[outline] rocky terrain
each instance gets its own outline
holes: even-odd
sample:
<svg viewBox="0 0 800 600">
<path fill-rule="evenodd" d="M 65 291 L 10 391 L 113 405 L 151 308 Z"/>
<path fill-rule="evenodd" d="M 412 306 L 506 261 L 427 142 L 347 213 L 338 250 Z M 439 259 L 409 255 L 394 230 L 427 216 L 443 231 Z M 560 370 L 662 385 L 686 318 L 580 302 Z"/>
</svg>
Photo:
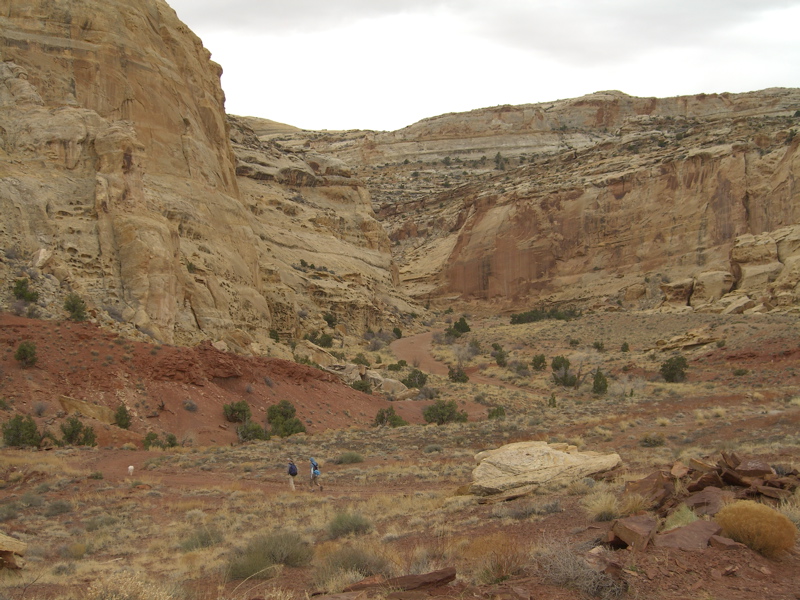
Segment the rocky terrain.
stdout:
<svg viewBox="0 0 800 600">
<path fill-rule="evenodd" d="M 602 598 L 796 598 L 800 398 L 797 312 L 800 308 L 799 91 L 790 89 L 658 99 L 608 92 L 536 105 L 506 106 L 432 117 L 396 132 L 310 132 L 264 119 L 225 115 L 220 67 L 165 2 L 32 1 L 0 10 L 0 425 L 0 598 L 58 600 L 293 600 L 315 594 L 419 600 L 431 596 L 504 600 Z M 291 402 L 306 433 L 250 441 L 225 415 L 226 404 L 247 403 L 252 423 L 269 429 L 268 410 L 281 401 Z M 766 546 L 722 528 L 722 505 L 736 499 L 758 500 Z M 289 456 L 303 465 L 311 455 L 322 461 L 324 490 L 290 492 L 284 466 Z M 19 447 L 5 429 L 23 418 L 45 436 L 38 447 Z M 448 403 L 460 422 L 432 425 L 427 409 Z M 93 431 L 94 445 L 66 442 L 74 420 Z M 514 319 L 532 308 L 580 309 L 529 322 Z M 673 359 L 686 360 L 684 378 L 668 382 L 663 366 Z M 549 452 L 544 475 L 529 460 L 534 448 Z M 240 564 L 269 555 L 274 561 L 263 568 Z M 266 536 L 281 548 L 250 550 Z M 398 427 L 377 425 L 390 409 Z M 334 526 L 342 519 L 358 526 L 342 534 Z M 131 417 L 125 428 L 117 420 L 120 407 Z"/>
<path fill-rule="evenodd" d="M 354 165 L 372 193 L 376 211 L 390 235 L 404 290 L 421 302 L 459 299 L 478 311 L 482 301 L 509 310 L 550 302 L 603 303 L 641 309 L 668 303 L 715 311 L 786 307 L 797 303 L 795 258 L 785 242 L 796 237 L 798 194 L 794 181 L 799 167 L 796 133 L 800 117 L 800 92 L 789 89 L 772 89 L 744 94 L 715 94 L 661 99 L 631 97 L 619 92 L 602 92 L 579 98 L 534 105 L 504 106 L 430 118 L 395 132 L 353 132 L 335 133 L 268 131 L 264 136 L 294 148 L 305 147 L 335 155 Z"/>
</svg>

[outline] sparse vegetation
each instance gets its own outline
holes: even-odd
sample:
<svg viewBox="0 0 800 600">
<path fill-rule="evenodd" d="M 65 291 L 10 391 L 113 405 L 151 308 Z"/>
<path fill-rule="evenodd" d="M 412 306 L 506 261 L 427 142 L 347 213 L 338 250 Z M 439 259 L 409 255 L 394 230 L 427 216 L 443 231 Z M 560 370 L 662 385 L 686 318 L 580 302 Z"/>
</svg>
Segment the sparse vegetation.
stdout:
<svg viewBox="0 0 800 600">
<path fill-rule="evenodd" d="M 66 422 L 61 424 L 60 427 L 63 436 L 62 443 L 67 445 L 86 446 L 96 446 L 96 436 L 93 428 L 82 423 L 75 415 L 68 418 Z"/>
<path fill-rule="evenodd" d="M 35 344 L 31 341 L 25 340 L 20 343 L 13 357 L 20 363 L 23 368 L 33 367 L 38 361 L 37 353 Z"/>
<path fill-rule="evenodd" d="M 369 520 L 359 513 L 340 512 L 335 515 L 328 525 L 328 532 L 330 537 L 334 539 L 349 535 L 362 535 L 371 531 L 373 526 Z"/>
<path fill-rule="evenodd" d="M 666 382 L 680 382 L 685 380 L 686 376 L 686 370 L 688 367 L 686 358 L 682 356 L 674 356 L 665 361 L 660 367 L 660 372 Z"/>
<path fill-rule="evenodd" d="M 456 404 L 455 400 L 446 401 L 442 399 L 437 399 L 434 404 L 424 409 L 423 414 L 424 420 L 429 423 L 435 423 L 438 425 L 442 425 L 453 422 L 466 422 L 468 417 L 465 411 L 459 411 Z"/>
<path fill-rule="evenodd" d="M 243 400 L 223 405 L 223 413 L 227 421 L 237 423 L 243 423 L 251 419 L 251 411 L 250 407 L 246 401 Z"/>
<path fill-rule="evenodd" d="M 282 400 L 276 404 L 269 407 L 267 411 L 267 422 L 271 425 L 270 434 L 279 437 L 286 437 L 306 431 L 305 427 L 296 415 L 296 410 L 293 404 L 286 400 Z"/>
<path fill-rule="evenodd" d="M 71 320 L 78 322 L 83 321 L 87 319 L 86 305 L 83 299 L 76 293 L 72 292 L 66 296 L 64 303 L 64 308 L 69 314 Z"/>
<path fill-rule="evenodd" d="M 379 409 L 373 422 L 373 426 L 382 426 L 399 427 L 408 425 L 408 422 L 400 416 L 396 414 L 394 407 L 387 408 L 383 408 Z"/>
<path fill-rule="evenodd" d="M 42 435 L 39 431 L 35 422 L 31 416 L 16 415 L 2 426 L 3 436 L 4 442 L 6 446 L 17 447 L 38 447 L 42 440 Z"/>
</svg>

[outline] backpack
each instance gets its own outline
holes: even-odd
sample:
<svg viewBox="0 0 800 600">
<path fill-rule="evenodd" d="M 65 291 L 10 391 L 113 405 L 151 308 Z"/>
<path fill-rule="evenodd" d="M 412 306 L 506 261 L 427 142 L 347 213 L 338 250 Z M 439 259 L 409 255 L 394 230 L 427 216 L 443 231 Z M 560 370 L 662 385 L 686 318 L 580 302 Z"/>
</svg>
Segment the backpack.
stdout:
<svg viewBox="0 0 800 600">
<path fill-rule="evenodd" d="M 320 476 L 321 473 L 318 468 L 317 470 L 316 467 L 313 472 L 313 475 L 316 476 Z"/>
<path fill-rule="evenodd" d="M 299 473 L 298 472 L 296 465 L 294 463 L 290 463 L 288 469 L 288 474 L 291 476 L 295 476 Z"/>
</svg>

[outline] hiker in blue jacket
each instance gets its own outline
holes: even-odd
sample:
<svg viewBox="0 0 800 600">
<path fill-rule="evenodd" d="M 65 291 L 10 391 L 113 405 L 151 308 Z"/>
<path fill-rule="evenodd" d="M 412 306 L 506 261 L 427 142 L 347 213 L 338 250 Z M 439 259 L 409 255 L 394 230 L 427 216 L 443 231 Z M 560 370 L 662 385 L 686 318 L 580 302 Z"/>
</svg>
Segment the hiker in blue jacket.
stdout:
<svg viewBox="0 0 800 600">
<path fill-rule="evenodd" d="M 321 473 L 319 469 L 319 465 L 313 457 L 310 460 L 311 473 L 310 480 L 310 486 L 313 492 L 315 485 L 319 487 L 320 491 L 323 491 L 323 486 L 320 484 L 319 479 Z"/>
</svg>

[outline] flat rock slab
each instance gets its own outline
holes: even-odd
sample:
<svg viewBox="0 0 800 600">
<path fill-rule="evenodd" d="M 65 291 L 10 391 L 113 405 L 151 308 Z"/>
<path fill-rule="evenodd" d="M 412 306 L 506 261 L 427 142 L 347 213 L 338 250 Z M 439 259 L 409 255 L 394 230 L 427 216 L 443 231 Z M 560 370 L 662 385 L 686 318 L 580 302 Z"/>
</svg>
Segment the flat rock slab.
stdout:
<svg viewBox="0 0 800 600">
<path fill-rule="evenodd" d="M 658 522 L 655 518 L 648 515 L 640 515 L 619 519 L 614 522 L 611 529 L 612 533 L 634 550 L 643 550 L 653 537 L 658 526 Z"/>
<path fill-rule="evenodd" d="M 701 491 L 690 496 L 684 501 L 685 505 L 693 510 L 698 516 L 707 515 L 714 515 L 719 512 L 726 502 L 732 501 L 735 497 L 735 493 L 713 486 L 708 486 Z"/>
<path fill-rule="evenodd" d="M 497 449 L 478 453 L 475 458 L 478 463 L 472 474 L 473 482 L 470 487 L 470 493 L 477 495 L 491 495 L 506 492 L 526 486 L 548 484 L 567 484 L 591 475 L 613 469 L 622 462 L 617 453 L 605 454 L 594 452 L 579 452 L 576 447 L 565 444 L 550 444 L 540 441 L 510 443 Z"/>
<path fill-rule="evenodd" d="M 689 551 L 696 550 L 702 550 L 708 547 L 711 536 L 721 533 L 721 527 L 716 522 L 710 521 L 699 520 L 685 526 L 677 528 L 666 533 L 656 535 L 653 542 L 655 546 L 673 548 Z"/>
</svg>

